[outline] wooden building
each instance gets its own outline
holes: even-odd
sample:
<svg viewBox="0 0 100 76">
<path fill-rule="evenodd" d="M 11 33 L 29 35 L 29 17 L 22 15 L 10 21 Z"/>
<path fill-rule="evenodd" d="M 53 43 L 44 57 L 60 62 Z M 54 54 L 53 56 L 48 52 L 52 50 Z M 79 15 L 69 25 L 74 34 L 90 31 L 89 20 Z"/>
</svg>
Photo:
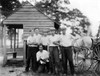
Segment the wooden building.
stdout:
<svg viewBox="0 0 100 76">
<path fill-rule="evenodd" d="M 24 33 L 23 34 L 25 40 L 29 34 L 31 29 L 33 29 L 37 27 L 42 31 L 43 30 L 54 29 L 54 22 L 51 20 L 45 15 L 41 12 L 35 7 L 28 2 L 26 2 L 26 4 L 25 2 L 21 8 L 20 8 L 15 12 L 8 17 L 7 16 L 6 21 L 5 19 L 3 23 L 4 25 L 4 44 L 5 42 L 4 47 L 4 55 L 5 53 L 4 57 L 5 55 L 4 60 L 4 64 L 5 64 L 7 60 L 7 56 L 6 43 L 6 28 L 10 28 L 11 29 L 12 28 L 16 30 L 17 29 L 21 29 L 19 28 L 23 29 Z M 24 52 L 24 59 L 25 57 L 25 50 Z M 23 48 L 25 48 L 24 46 Z"/>
</svg>

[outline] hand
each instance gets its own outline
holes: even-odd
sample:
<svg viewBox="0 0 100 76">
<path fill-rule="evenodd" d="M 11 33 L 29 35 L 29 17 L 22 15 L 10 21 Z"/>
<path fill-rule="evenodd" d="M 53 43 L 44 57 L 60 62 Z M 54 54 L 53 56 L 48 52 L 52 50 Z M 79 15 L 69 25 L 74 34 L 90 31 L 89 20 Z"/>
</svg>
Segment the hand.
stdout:
<svg viewBox="0 0 100 76">
<path fill-rule="evenodd" d="M 40 59 L 40 61 L 46 62 L 46 60 L 44 59 Z"/>
<path fill-rule="evenodd" d="M 52 42 L 54 43 L 52 44 L 59 45 L 59 43 L 60 42 L 56 41 L 54 42 Z"/>
<path fill-rule="evenodd" d="M 30 42 L 28 43 L 26 44 L 28 45 L 32 45 L 32 43 Z"/>
<path fill-rule="evenodd" d="M 38 43 L 33 42 L 32 44 L 34 45 L 38 45 Z"/>
</svg>

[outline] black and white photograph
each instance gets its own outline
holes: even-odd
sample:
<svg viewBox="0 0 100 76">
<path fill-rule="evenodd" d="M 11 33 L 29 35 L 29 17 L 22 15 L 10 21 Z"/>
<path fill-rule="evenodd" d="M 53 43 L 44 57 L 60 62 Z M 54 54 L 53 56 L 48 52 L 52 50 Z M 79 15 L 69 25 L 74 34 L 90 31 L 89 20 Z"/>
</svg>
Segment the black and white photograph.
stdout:
<svg viewBox="0 0 100 76">
<path fill-rule="evenodd" d="M 0 0 L 0 76 L 100 76 L 100 0 Z"/>
</svg>

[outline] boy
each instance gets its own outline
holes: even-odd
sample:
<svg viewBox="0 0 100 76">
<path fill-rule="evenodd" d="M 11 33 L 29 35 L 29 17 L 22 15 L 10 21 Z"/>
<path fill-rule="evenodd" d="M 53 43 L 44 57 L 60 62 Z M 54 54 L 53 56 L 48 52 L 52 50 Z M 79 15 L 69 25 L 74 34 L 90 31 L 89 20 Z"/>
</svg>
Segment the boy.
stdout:
<svg viewBox="0 0 100 76">
<path fill-rule="evenodd" d="M 39 47 L 39 50 L 36 54 L 37 61 L 39 64 L 38 71 L 36 72 L 40 73 L 45 71 L 47 67 L 47 73 L 49 70 L 49 52 L 45 50 L 43 50 L 43 46 L 41 44 Z"/>
</svg>

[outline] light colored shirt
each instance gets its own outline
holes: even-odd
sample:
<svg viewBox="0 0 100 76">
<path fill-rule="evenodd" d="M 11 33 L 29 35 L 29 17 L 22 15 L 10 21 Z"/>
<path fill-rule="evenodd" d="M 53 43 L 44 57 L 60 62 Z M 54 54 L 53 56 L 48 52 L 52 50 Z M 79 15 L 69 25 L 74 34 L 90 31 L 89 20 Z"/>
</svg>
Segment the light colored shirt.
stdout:
<svg viewBox="0 0 100 76">
<path fill-rule="evenodd" d="M 48 36 L 42 36 L 41 38 L 41 42 L 42 44 L 47 46 L 49 44 L 49 40 Z"/>
<path fill-rule="evenodd" d="M 59 35 L 53 35 L 55 36 L 50 36 L 49 39 L 49 46 L 58 46 L 53 43 L 56 42 L 57 42 L 59 37 Z"/>
<path fill-rule="evenodd" d="M 72 45 L 73 37 L 71 34 L 66 34 L 68 35 L 60 35 L 60 36 L 58 40 L 59 42 L 60 40 L 60 45 L 64 46 L 65 47 L 71 46 Z"/>
<path fill-rule="evenodd" d="M 33 46 L 32 43 L 40 44 L 41 40 L 41 35 L 39 33 L 38 35 L 34 34 L 33 37 L 31 34 L 27 39 L 27 44 L 32 44 L 29 46 Z"/>
<path fill-rule="evenodd" d="M 27 39 L 27 44 L 30 44 L 34 42 L 34 35 L 32 36 L 31 34 Z"/>
<path fill-rule="evenodd" d="M 46 63 L 41 60 L 40 59 L 46 59 L 46 62 L 49 62 L 48 58 L 49 60 L 49 52 L 45 50 L 41 51 L 43 52 L 38 51 L 36 54 L 37 61 L 39 61 L 39 59 L 41 64 L 45 64 Z"/>
<path fill-rule="evenodd" d="M 41 42 L 41 35 L 39 33 L 38 35 L 34 34 L 34 41 L 38 44 L 42 43 Z"/>
</svg>

